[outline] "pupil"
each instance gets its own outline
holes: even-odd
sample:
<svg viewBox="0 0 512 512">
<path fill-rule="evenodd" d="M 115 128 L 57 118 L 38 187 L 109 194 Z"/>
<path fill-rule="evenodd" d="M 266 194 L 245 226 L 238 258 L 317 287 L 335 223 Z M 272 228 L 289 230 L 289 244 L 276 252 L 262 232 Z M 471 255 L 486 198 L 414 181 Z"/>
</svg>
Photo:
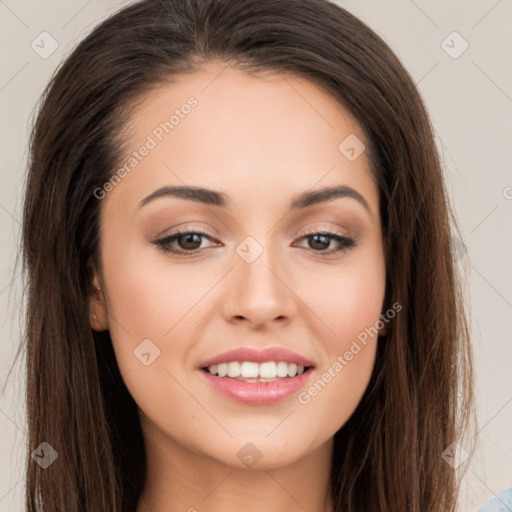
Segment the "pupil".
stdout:
<svg viewBox="0 0 512 512">
<path fill-rule="evenodd" d="M 180 245 L 185 249 L 195 249 L 199 247 L 201 243 L 201 235 L 200 235 L 196 233 L 190 233 L 188 234 L 182 235 L 179 237 Z M 183 243 L 181 242 L 186 241 Z"/>
<path fill-rule="evenodd" d="M 328 236 L 322 234 L 318 234 L 313 236 L 312 243 L 310 243 L 311 248 L 321 249 L 325 249 L 329 246 L 330 240 Z"/>
</svg>

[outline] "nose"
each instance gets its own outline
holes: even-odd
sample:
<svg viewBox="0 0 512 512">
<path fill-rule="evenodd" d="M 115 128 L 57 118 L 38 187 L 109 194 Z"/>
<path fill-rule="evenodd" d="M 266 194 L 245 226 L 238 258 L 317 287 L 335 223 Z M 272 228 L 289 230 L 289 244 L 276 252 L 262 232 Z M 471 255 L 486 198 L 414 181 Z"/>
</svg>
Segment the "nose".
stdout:
<svg viewBox="0 0 512 512">
<path fill-rule="evenodd" d="M 231 273 L 230 281 L 227 285 L 228 290 L 224 304 L 224 315 L 227 321 L 234 323 L 245 323 L 255 329 L 263 329 L 267 326 L 278 325 L 284 326 L 290 322 L 296 310 L 296 296 L 293 291 L 293 283 L 289 282 L 290 278 L 274 258 L 269 258 L 268 252 L 264 251 L 252 264 L 247 262 L 235 255 L 235 267 Z"/>
</svg>

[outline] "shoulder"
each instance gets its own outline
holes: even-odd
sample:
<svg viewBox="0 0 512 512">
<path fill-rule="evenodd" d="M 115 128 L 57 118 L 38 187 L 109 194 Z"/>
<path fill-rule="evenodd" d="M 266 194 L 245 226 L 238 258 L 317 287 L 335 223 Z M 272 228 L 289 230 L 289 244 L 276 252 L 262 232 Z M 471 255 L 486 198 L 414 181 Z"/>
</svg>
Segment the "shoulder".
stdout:
<svg viewBox="0 0 512 512">
<path fill-rule="evenodd" d="M 477 512 L 510 512 L 512 509 L 512 487 L 505 490 L 496 495 L 478 509 Z"/>
</svg>

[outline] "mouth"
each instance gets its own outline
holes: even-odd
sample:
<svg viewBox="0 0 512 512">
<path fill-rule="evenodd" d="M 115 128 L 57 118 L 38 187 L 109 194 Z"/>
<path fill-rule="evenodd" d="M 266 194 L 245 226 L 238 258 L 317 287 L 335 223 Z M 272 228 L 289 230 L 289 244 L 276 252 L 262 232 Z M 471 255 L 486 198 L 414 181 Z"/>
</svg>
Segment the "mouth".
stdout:
<svg viewBox="0 0 512 512">
<path fill-rule="evenodd" d="M 199 369 L 201 374 L 208 384 L 216 391 L 232 399 L 251 405 L 262 405 L 275 403 L 284 400 L 300 390 L 306 384 L 314 370 L 315 366 L 311 361 L 286 349 L 276 348 L 257 350 L 243 348 L 222 354 L 201 364 Z"/>
<path fill-rule="evenodd" d="M 232 361 L 234 362 L 216 364 L 202 368 L 202 370 L 215 377 L 226 378 L 230 378 L 245 382 L 257 383 L 260 382 L 272 382 L 279 381 L 283 379 L 291 379 L 301 375 L 305 372 L 311 370 L 314 366 L 304 366 L 284 361 L 270 361 L 259 363 L 252 361 Z"/>
</svg>

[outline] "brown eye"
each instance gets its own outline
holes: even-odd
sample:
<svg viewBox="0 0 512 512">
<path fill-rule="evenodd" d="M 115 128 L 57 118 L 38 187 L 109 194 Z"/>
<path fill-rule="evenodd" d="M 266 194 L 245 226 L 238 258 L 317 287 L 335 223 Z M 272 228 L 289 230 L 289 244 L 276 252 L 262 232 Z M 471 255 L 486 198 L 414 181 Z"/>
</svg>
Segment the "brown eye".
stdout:
<svg viewBox="0 0 512 512">
<path fill-rule="evenodd" d="M 177 244 L 181 249 L 188 250 L 193 250 L 198 249 L 201 245 L 202 239 L 202 235 L 197 233 L 186 233 L 188 234 L 179 235 L 176 239 Z"/>
<path fill-rule="evenodd" d="M 323 232 L 318 233 L 313 233 L 302 237 L 301 240 L 308 240 L 307 247 L 322 255 L 329 255 L 348 250 L 356 245 L 355 239 L 335 233 Z M 338 246 L 338 248 L 330 249 L 329 248 L 334 241 Z"/>
<path fill-rule="evenodd" d="M 202 232 L 190 231 L 178 232 L 154 241 L 152 242 L 161 250 L 166 253 L 172 253 L 185 256 L 196 254 L 202 250 L 201 245 L 205 238 L 206 239 L 211 241 L 213 239 L 207 234 Z"/>
<path fill-rule="evenodd" d="M 323 234 L 319 234 L 308 237 L 309 242 L 309 246 L 313 249 L 322 250 L 328 249 L 331 243 L 331 239 L 332 238 L 327 235 Z"/>
</svg>

